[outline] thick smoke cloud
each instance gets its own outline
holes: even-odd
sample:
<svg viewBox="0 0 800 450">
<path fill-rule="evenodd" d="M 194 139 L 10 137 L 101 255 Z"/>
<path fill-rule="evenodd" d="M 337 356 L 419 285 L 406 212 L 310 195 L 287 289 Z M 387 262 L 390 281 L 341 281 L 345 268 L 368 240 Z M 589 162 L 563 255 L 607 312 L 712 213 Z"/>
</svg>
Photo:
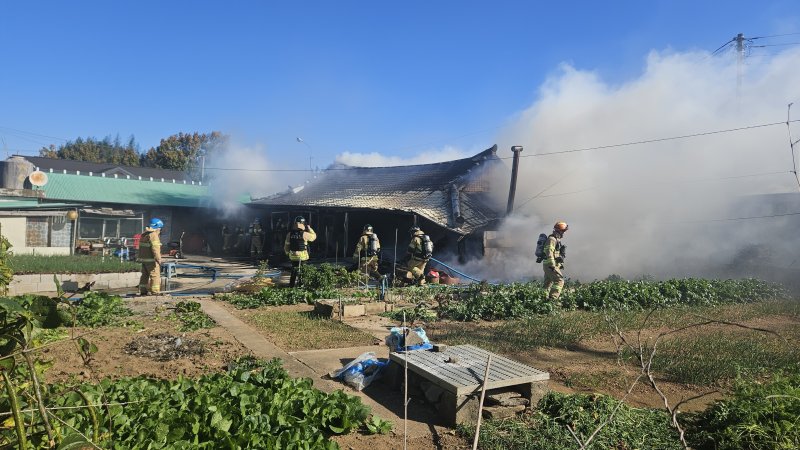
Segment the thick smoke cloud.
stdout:
<svg viewBox="0 0 800 450">
<path fill-rule="evenodd" d="M 213 206 L 223 212 L 226 218 L 235 218 L 244 214 L 244 206 L 242 201 L 248 201 L 252 198 L 261 198 L 287 189 L 289 183 L 297 184 L 300 178 L 297 174 L 278 172 L 269 172 L 268 170 L 274 168 L 267 157 L 266 149 L 256 146 L 250 147 L 233 144 L 229 144 L 226 148 L 207 160 L 206 163 Z"/>
<path fill-rule="evenodd" d="M 547 155 L 556 152 L 662 138 L 785 121 L 788 102 L 800 102 L 800 85 L 797 81 L 800 51 L 789 51 L 744 66 L 740 86 L 737 90 L 737 63 L 728 56 L 712 57 L 706 53 L 652 52 L 640 76 L 620 84 L 606 83 L 599 74 L 564 65 L 542 86 L 537 100 L 513 120 L 497 139 L 501 156 L 509 157 L 511 145 L 524 145 L 514 216 L 501 228 L 501 235 L 517 243 L 516 250 L 506 250 L 503 264 L 470 266 L 483 277 L 499 279 L 541 277 L 541 268 L 532 261 L 537 234 L 551 230 L 555 220 L 565 220 L 571 225 L 564 241 L 568 246 L 567 275 L 584 281 L 616 274 L 631 277 L 776 275 L 783 276 L 799 275 L 790 267 L 800 248 L 797 232 L 800 216 L 742 220 L 718 220 L 764 215 L 800 212 L 800 194 L 793 176 L 786 124 L 705 136 L 594 150 Z M 498 204 L 505 204 L 508 178 L 497 181 Z M 793 126 L 794 136 L 800 136 L 800 123 Z M 800 118 L 800 107 L 793 117 Z"/>
</svg>

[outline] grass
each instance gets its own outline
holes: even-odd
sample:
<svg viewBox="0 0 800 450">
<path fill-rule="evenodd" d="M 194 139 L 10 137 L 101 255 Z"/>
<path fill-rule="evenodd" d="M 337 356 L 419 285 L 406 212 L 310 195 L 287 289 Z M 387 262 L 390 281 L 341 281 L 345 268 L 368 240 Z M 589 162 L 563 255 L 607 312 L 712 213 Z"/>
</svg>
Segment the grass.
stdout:
<svg viewBox="0 0 800 450">
<path fill-rule="evenodd" d="M 142 266 L 138 263 L 127 261 L 120 261 L 119 258 L 79 255 L 14 255 L 9 258 L 9 265 L 15 274 L 58 273 L 85 274 L 138 271 Z"/>
<path fill-rule="evenodd" d="M 757 331 L 719 330 L 686 336 L 680 336 L 669 340 L 660 345 L 652 366 L 673 381 L 703 385 L 717 384 L 734 378 L 741 373 L 750 374 L 761 374 L 794 366 L 800 364 L 800 352 L 797 348 L 797 340 L 800 335 L 800 331 L 796 326 L 777 330 L 787 341 L 773 335 Z"/>
<path fill-rule="evenodd" d="M 251 320 L 258 328 L 266 333 L 272 342 L 280 347 L 291 351 L 351 347 L 372 345 L 374 337 L 368 333 L 358 330 L 340 322 L 318 317 L 308 312 L 265 311 L 252 315 Z"/>
</svg>

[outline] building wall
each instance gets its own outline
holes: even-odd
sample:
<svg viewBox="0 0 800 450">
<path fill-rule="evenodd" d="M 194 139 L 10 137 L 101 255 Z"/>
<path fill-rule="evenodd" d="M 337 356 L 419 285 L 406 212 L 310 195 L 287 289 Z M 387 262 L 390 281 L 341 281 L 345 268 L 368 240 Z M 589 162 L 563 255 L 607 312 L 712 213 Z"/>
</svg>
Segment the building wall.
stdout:
<svg viewBox="0 0 800 450">
<path fill-rule="evenodd" d="M 59 239 L 54 239 L 54 243 L 62 246 L 54 247 L 40 246 L 28 247 L 26 244 L 26 233 L 28 233 L 28 224 L 27 217 L 21 216 L 0 216 L 0 232 L 8 239 L 12 246 L 11 251 L 16 254 L 60 255 L 66 254 L 70 254 L 69 241 L 63 242 Z M 69 221 L 66 226 L 71 227 Z"/>
</svg>

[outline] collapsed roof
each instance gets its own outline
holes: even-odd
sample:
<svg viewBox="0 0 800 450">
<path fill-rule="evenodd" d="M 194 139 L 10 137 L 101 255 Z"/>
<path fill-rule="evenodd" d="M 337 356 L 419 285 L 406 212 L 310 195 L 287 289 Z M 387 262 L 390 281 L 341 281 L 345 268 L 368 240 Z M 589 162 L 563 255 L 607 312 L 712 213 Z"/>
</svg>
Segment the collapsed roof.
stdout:
<svg viewBox="0 0 800 450">
<path fill-rule="evenodd" d="M 330 167 L 305 184 L 288 191 L 253 201 L 253 206 L 316 207 L 401 211 L 416 214 L 459 234 L 466 235 L 496 220 L 499 216 L 489 197 L 491 172 L 500 162 L 496 145 L 472 157 L 433 164 L 387 167 L 359 167 L 337 164 Z"/>
</svg>

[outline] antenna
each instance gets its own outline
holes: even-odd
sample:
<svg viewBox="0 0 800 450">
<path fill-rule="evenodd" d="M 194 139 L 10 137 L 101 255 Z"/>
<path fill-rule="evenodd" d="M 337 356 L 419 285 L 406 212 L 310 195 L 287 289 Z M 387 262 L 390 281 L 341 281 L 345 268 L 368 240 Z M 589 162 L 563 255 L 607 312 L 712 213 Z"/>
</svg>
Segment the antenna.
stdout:
<svg viewBox="0 0 800 450">
<path fill-rule="evenodd" d="M 29 180 L 33 186 L 41 187 L 47 184 L 48 180 L 47 174 L 41 171 L 37 170 L 28 175 Z"/>
</svg>

